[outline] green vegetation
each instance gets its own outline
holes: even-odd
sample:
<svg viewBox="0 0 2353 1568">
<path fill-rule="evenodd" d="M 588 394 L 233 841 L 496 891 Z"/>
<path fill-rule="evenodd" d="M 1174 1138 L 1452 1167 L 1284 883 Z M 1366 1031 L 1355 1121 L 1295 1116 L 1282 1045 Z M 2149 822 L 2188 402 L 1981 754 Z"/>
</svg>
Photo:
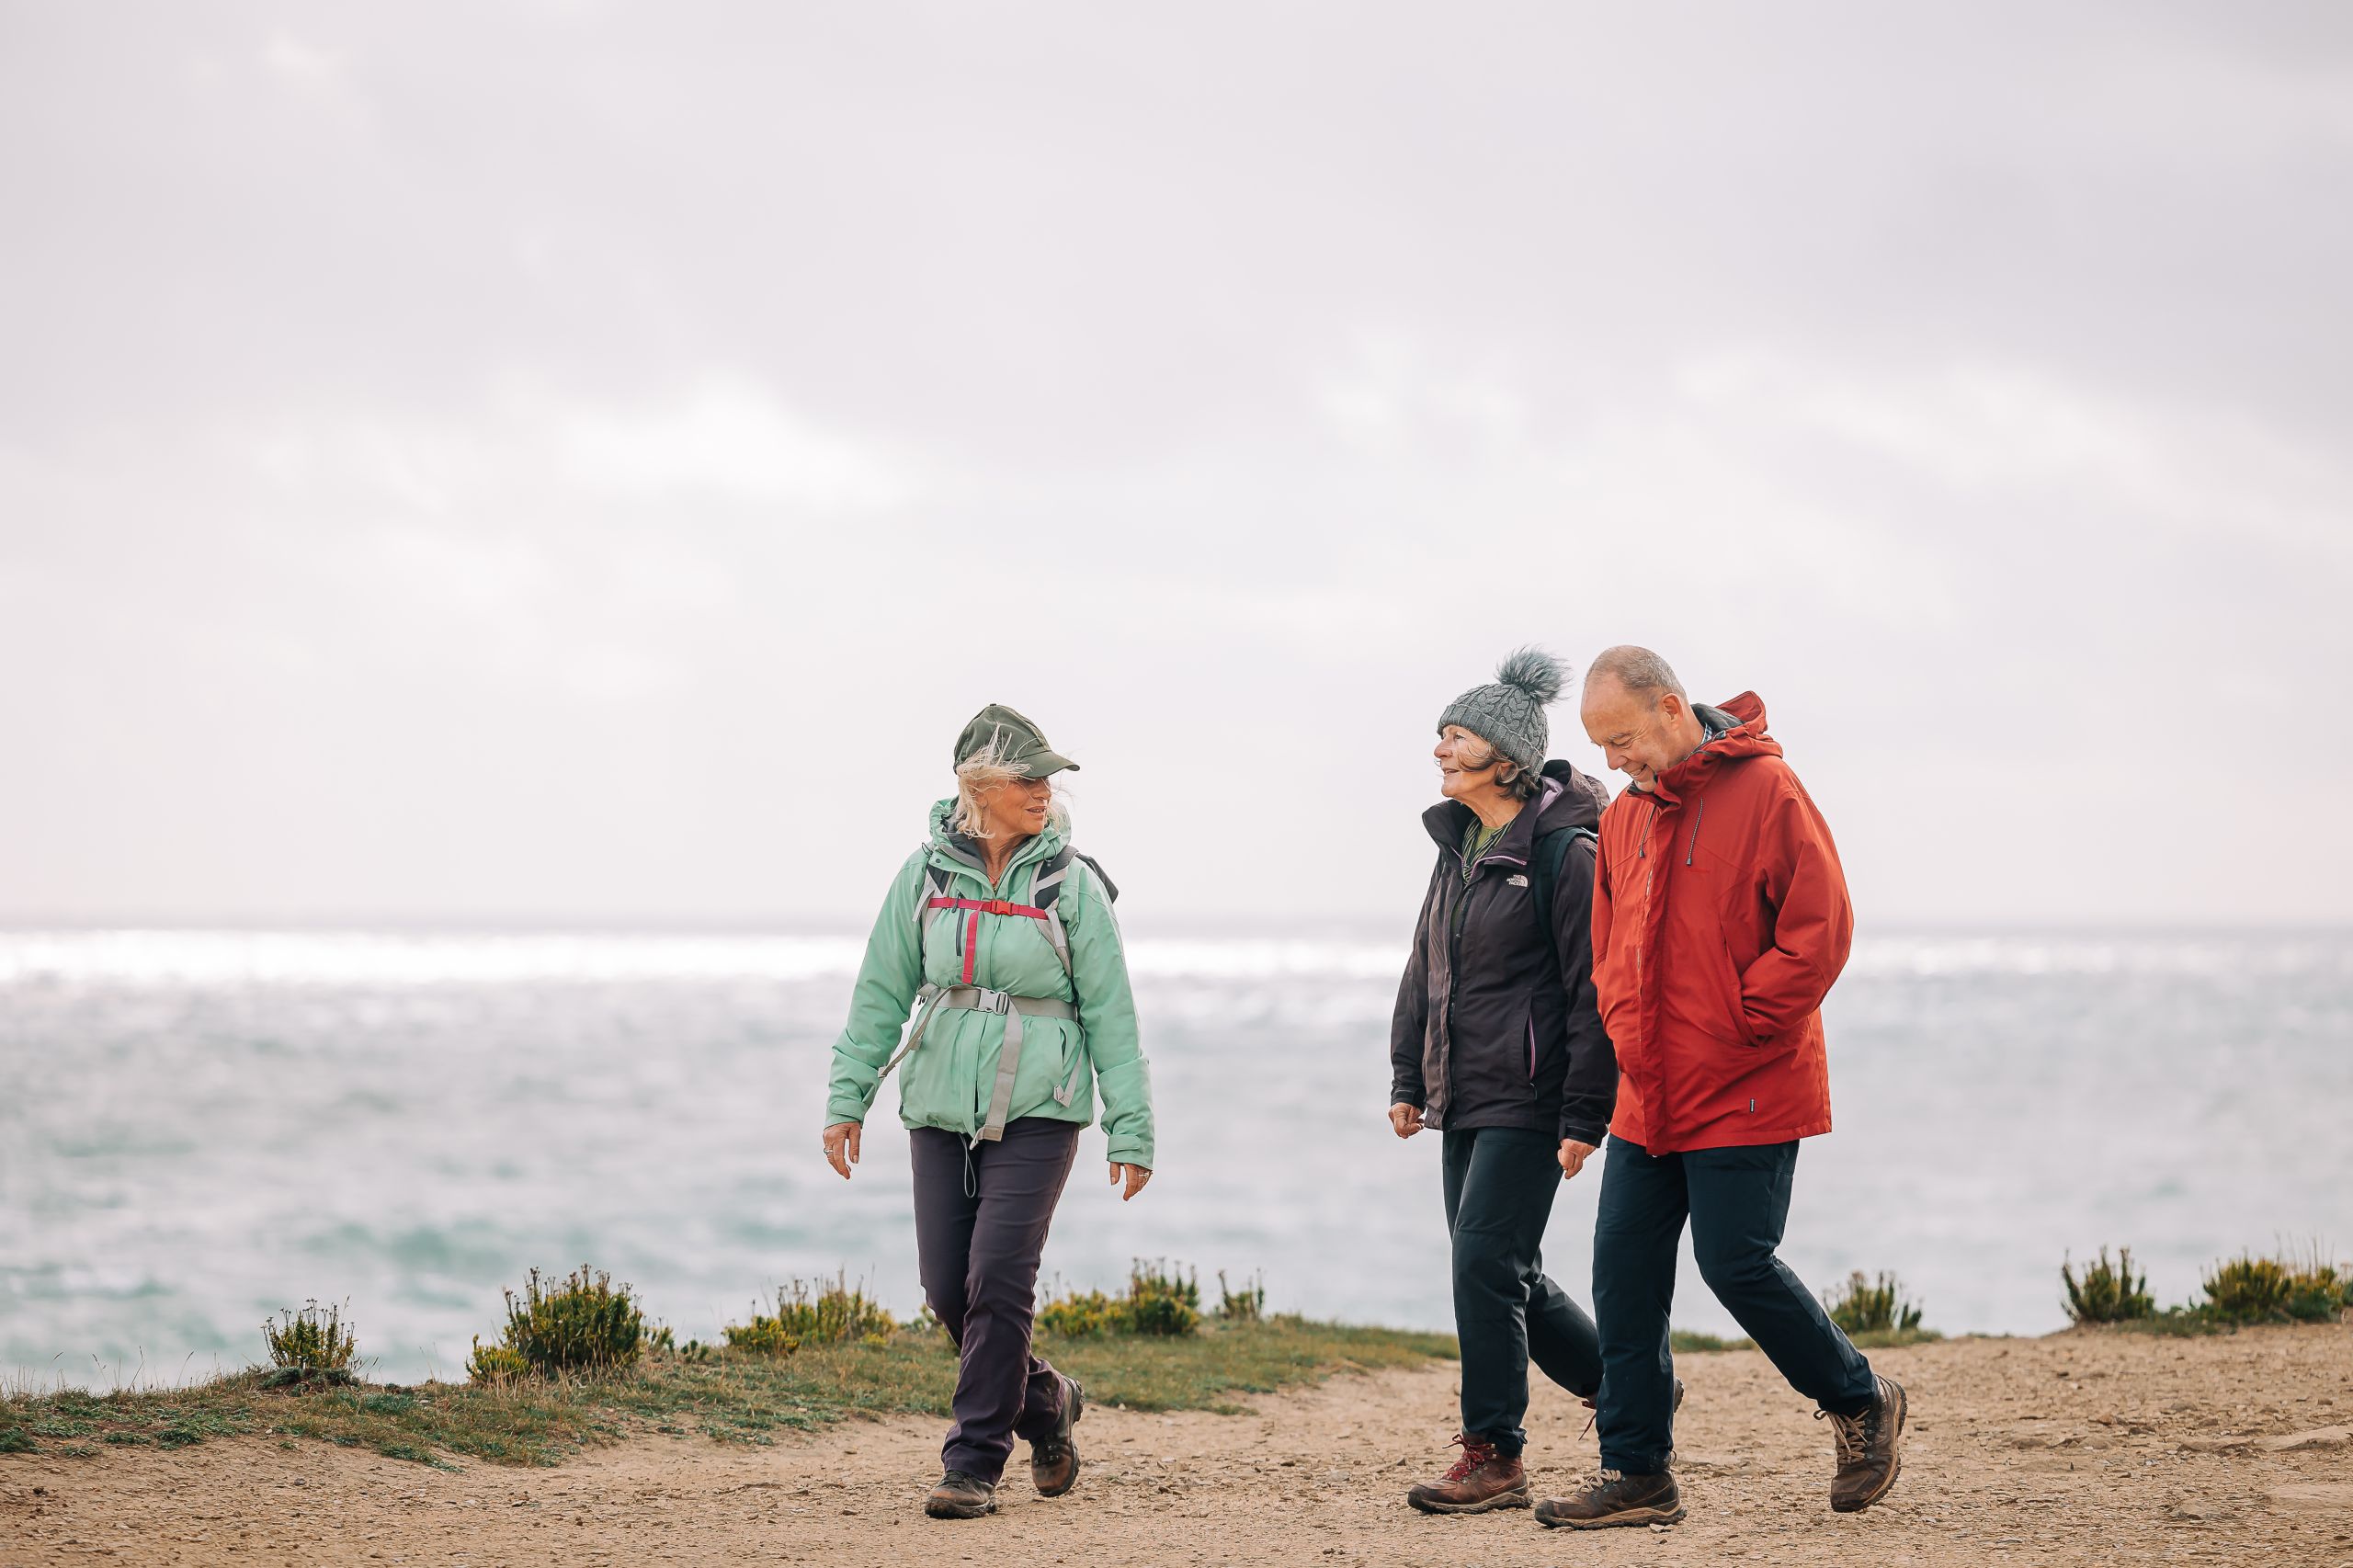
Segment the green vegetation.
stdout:
<svg viewBox="0 0 2353 1568">
<path fill-rule="evenodd" d="M 1230 1287 L 1224 1270 L 1218 1273 L 1221 1298 L 1216 1315 L 1225 1323 L 1257 1322 L 1263 1316 L 1266 1294 L 1262 1274 L 1248 1277 L 1240 1291 Z"/>
<path fill-rule="evenodd" d="M 722 1333 L 730 1348 L 751 1353 L 776 1356 L 791 1355 L 804 1344 L 832 1344 L 888 1337 L 897 1327 L 891 1314 L 865 1294 L 862 1287 L 849 1287 L 844 1273 L 832 1283 L 813 1290 L 811 1283 L 796 1278 L 778 1290 L 776 1312 L 769 1316 L 755 1311 L 749 1324 L 726 1326 Z"/>
<path fill-rule="evenodd" d="M 351 1367 L 356 1356 L 356 1334 L 354 1326 L 343 1321 L 340 1309 L 331 1305 L 323 1311 L 314 1298 L 301 1312 L 282 1311 L 277 1323 L 266 1319 L 262 1326 L 276 1381 L 280 1385 L 317 1381 L 347 1383 L 354 1379 Z"/>
<path fill-rule="evenodd" d="M 2130 1249 L 2119 1248 L 2119 1265 L 2110 1270 L 2105 1250 L 2079 1281 L 2067 1265 L 2061 1269 L 2070 1319 L 2079 1324 L 2110 1324 L 2133 1331 L 2170 1335 L 2193 1335 L 2230 1331 L 2249 1324 L 2336 1322 L 2353 1306 L 2353 1269 L 2336 1265 L 2316 1243 L 2302 1256 L 2257 1256 L 2250 1252 L 2215 1263 L 2202 1277 L 2203 1300 L 2159 1310 L 2145 1289 L 2145 1277 L 2131 1274 Z"/>
<path fill-rule="evenodd" d="M 2071 1261 L 2063 1262 L 2062 1274 L 2069 1318 L 2079 1324 L 2145 1320 L 2157 1315 L 2154 1299 L 2147 1293 L 2145 1274 L 2134 1275 L 2130 1247 L 2120 1248 L 2118 1261 L 2111 1266 L 2106 1246 L 2102 1246 L 2097 1262 L 2087 1267 L 2080 1282 L 2073 1272 Z"/>
<path fill-rule="evenodd" d="M 451 1456 L 512 1464 L 551 1465 L 589 1447 L 651 1431 L 704 1435 L 720 1442 L 766 1444 L 779 1434 L 815 1429 L 854 1414 L 948 1414 L 957 1372 L 956 1351 L 944 1334 L 906 1331 L 806 1345 L 790 1358 L 699 1346 L 700 1354 L 651 1346 L 631 1366 L 453 1385 L 270 1388 L 261 1369 L 183 1390 L 97 1395 L 74 1392 L 0 1401 L 0 1450 L 85 1458 L 97 1443 L 180 1445 L 232 1433 L 322 1440 L 419 1462 L 448 1464 Z M 1456 1356 L 1452 1336 L 1317 1324 L 1279 1314 L 1256 1323 L 1206 1322 L 1193 1335 L 1129 1335 L 1054 1344 L 1054 1362 L 1086 1383 L 1091 1402 L 1142 1410 L 1234 1409 L 1234 1396 L 1316 1381 L 1331 1373 L 1409 1366 Z"/>
<path fill-rule="evenodd" d="M 1670 1334 L 1670 1349 L 1673 1354 L 1717 1353 L 1755 1348 L 1754 1341 L 1745 1337 L 1730 1339 L 1716 1335 L 1689 1331 L 1673 1330 Z"/>
<path fill-rule="evenodd" d="M 627 1284 L 614 1290 L 607 1274 L 584 1266 L 559 1284 L 546 1287 L 537 1267 L 530 1269 L 523 1297 L 505 1291 L 508 1318 L 502 1345 L 487 1350 L 477 1341 L 469 1371 L 484 1382 L 518 1376 L 516 1358 L 531 1372 L 542 1375 L 623 1369 L 638 1360 L 645 1335 L 642 1312 Z"/>
<path fill-rule="evenodd" d="M 1161 1261 L 1147 1265 L 1140 1258 L 1132 1263 L 1127 1293 L 1115 1299 L 1098 1290 L 1063 1292 L 1050 1299 L 1039 1310 L 1037 1322 L 1040 1331 L 1064 1339 L 1099 1338 L 1110 1335 L 1183 1336 L 1196 1333 L 1202 1321 L 1197 1274 L 1185 1274 Z M 1238 1301 L 1246 1302 L 1245 1314 L 1233 1316 L 1233 1323 L 1256 1322 L 1263 1308 L 1264 1288 L 1258 1285 L 1239 1294 L 1224 1292 L 1224 1307 L 1231 1309 Z"/>
<path fill-rule="evenodd" d="M 2221 1320 L 2231 1324 L 2333 1321 L 2353 1301 L 2353 1272 L 2341 1271 L 2314 1247 L 2307 1257 L 2257 1257 L 2248 1253 L 2217 1264 L 2203 1278 L 2207 1311 Z"/>
<path fill-rule="evenodd" d="M 1881 1272 L 1875 1282 L 1857 1269 L 1841 1287 L 1824 1294 L 1824 1305 L 1833 1322 L 1851 1337 L 1870 1335 L 1877 1345 L 1904 1342 L 1904 1335 L 1915 1339 L 1929 1336 L 1929 1331 L 1921 1330 L 1922 1305 L 1904 1300 L 1900 1281 L 1893 1272 Z"/>
</svg>

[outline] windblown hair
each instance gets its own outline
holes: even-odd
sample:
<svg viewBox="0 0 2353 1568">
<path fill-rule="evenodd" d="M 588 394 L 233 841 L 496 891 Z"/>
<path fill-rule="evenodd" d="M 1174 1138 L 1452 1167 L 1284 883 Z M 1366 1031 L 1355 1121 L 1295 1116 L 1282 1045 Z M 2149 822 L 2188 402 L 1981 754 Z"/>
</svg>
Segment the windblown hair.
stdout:
<svg viewBox="0 0 2353 1568">
<path fill-rule="evenodd" d="M 1606 676 L 1617 680 L 1631 695 L 1654 699 L 1661 693 L 1670 692 L 1688 703 L 1688 694 L 1668 664 L 1655 652 L 1635 645 L 1617 645 L 1604 651 L 1594 660 L 1586 677 L 1587 686 L 1597 677 Z"/>
<path fill-rule="evenodd" d="M 1540 772 L 1525 769 L 1507 758 L 1501 758 L 1495 745 L 1466 730 L 1455 751 L 1456 759 L 1468 768 L 1483 768 L 1492 764 L 1496 765 L 1495 783 L 1514 798 L 1524 801 L 1533 800 L 1540 791 L 1542 779 Z"/>
<path fill-rule="evenodd" d="M 1006 761 L 996 738 L 956 767 L 957 802 L 949 823 L 954 832 L 983 841 L 992 836 L 982 798 L 1005 785 L 1027 778 L 1024 768 Z M 1058 789 L 1048 811 L 1049 824 L 1066 831 L 1070 818 Z"/>
</svg>

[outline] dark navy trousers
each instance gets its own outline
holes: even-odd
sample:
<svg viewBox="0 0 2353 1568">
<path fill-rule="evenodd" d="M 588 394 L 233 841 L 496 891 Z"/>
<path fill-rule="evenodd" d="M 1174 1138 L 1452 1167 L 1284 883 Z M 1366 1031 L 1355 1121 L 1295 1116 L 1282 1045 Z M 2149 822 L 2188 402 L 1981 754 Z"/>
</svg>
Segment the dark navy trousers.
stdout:
<svg viewBox="0 0 2353 1568">
<path fill-rule="evenodd" d="M 1454 1305 L 1461 1355 L 1461 1416 L 1464 1434 L 1492 1443 L 1505 1457 L 1518 1457 L 1525 1445 L 1523 1421 L 1529 1398 L 1528 1369 L 1531 1360 L 1554 1382 L 1582 1397 L 1591 1395 L 1603 1379 L 1595 1324 L 1542 1269 L 1540 1246 L 1555 1195 L 1563 1183 L 1557 1158 L 1558 1140 L 1547 1132 L 1503 1127 L 1443 1131 L 1444 1199 L 1450 1237 Z"/>
<path fill-rule="evenodd" d="M 960 1369 L 942 1465 L 994 1484 L 1000 1480 L 1017 1435 L 1028 1440 L 1051 1430 L 1061 1412 L 1062 1379 L 1031 1347 L 1036 1285 L 1051 1220 L 1074 1160 L 1080 1128 L 1074 1123 L 1031 1116 L 1006 1124 L 1002 1140 L 969 1147 L 962 1136 L 938 1129 L 910 1130 L 919 1272 L 930 1307 L 960 1350 Z"/>
<path fill-rule="evenodd" d="M 1877 1397 L 1874 1373 L 1813 1295 L 1776 1256 L 1787 1222 L 1798 1142 L 1653 1154 L 1613 1134 L 1608 1143 L 1594 1249 L 1595 1299 L 1604 1371 L 1597 1408 L 1601 1466 L 1631 1474 L 1656 1474 L 1669 1468 L 1673 1378 L 1668 1325 L 1679 1241 L 1688 1219 L 1701 1278 L 1797 1392 L 1837 1415 L 1859 1414 Z"/>
</svg>

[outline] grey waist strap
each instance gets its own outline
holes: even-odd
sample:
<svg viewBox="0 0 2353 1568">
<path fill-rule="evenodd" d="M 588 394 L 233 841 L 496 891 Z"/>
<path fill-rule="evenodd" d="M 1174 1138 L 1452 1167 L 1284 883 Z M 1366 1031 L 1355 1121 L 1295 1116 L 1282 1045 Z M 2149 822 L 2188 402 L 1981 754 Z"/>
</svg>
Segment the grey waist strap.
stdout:
<svg viewBox="0 0 2353 1568">
<path fill-rule="evenodd" d="M 1019 996 L 978 986 L 939 987 L 926 983 L 917 994 L 919 1007 L 906 1041 L 878 1075 L 877 1084 L 918 1046 L 934 1013 L 941 1007 L 1004 1014 L 1006 1026 L 986 1120 L 973 1142 L 1000 1141 L 1010 1108 L 1023 1038 L 1022 1018 L 1031 1016 L 1076 1022 L 1080 1016 L 1073 1005 L 1059 999 Z M 1074 1096 L 1078 1074 L 1074 1072 L 1071 1081 L 1053 1091 L 1057 1102 L 1067 1106 Z"/>
</svg>

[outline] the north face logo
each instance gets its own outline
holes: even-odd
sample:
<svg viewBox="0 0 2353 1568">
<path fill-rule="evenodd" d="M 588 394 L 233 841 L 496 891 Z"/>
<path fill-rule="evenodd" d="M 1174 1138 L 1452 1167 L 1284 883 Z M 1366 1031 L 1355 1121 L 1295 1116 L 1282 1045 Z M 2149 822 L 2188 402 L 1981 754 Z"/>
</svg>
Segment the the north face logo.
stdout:
<svg viewBox="0 0 2353 1568">
<path fill-rule="evenodd" d="M 1525 888 L 1529 885 L 1528 877 L 1523 874 L 1512 874 L 1506 879 L 1508 886 Z"/>
</svg>

